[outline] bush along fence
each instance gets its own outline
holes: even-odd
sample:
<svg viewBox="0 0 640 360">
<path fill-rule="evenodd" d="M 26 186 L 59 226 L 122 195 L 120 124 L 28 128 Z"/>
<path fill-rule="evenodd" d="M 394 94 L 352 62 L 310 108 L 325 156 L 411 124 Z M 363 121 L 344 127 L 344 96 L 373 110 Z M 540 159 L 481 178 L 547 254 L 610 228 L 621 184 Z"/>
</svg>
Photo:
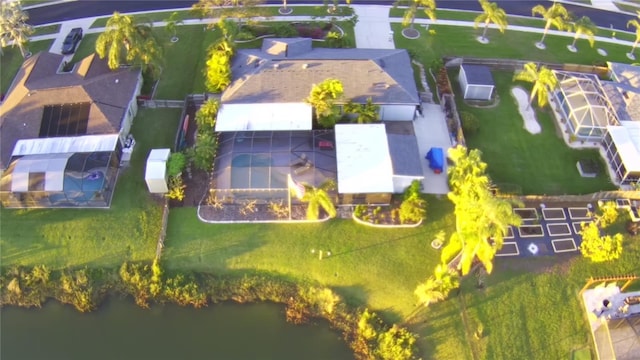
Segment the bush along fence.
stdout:
<svg viewBox="0 0 640 360">
<path fill-rule="evenodd" d="M 32 268 L 14 267 L 3 269 L 0 279 L 0 306 L 9 305 L 25 307 L 40 307 L 50 297 L 64 303 L 73 305 L 78 311 L 85 312 L 95 310 L 107 295 L 122 294 L 132 296 L 137 305 L 146 309 L 153 303 L 175 303 L 182 306 L 204 307 L 211 303 L 234 301 L 241 303 L 267 301 L 284 304 L 287 321 L 298 324 L 314 318 L 324 318 L 339 332 L 352 349 L 356 359 L 408 360 L 417 358 L 416 336 L 404 328 L 384 323 L 376 314 L 367 310 L 346 307 L 344 300 L 330 288 L 308 283 L 294 283 L 272 275 L 223 275 L 196 273 L 165 273 L 156 259 L 152 264 L 134 263 L 125 263 L 118 269 L 68 269 L 52 271 L 44 266 L 36 266 Z"/>
</svg>

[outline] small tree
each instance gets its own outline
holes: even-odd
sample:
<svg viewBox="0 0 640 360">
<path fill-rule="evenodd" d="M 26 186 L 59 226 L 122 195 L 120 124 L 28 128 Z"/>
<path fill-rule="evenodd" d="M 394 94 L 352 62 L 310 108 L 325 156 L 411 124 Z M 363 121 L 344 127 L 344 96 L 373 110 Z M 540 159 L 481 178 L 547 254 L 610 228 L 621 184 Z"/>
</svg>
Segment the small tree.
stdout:
<svg viewBox="0 0 640 360">
<path fill-rule="evenodd" d="M 538 98 L 538 106 L 542 108 L 547 104 L 549 90 L 555 89 L 557 87 L 558 83 L 557 79 L 551 70 L 544 66 L 538 67 L 535 63 L 530 62 L 524 65 L 524 69 L 518 72 L 514 76 L 514 80 L 524 81 L 533 83 L 533 89 L 532 87 L 528 109 L 529 109 L 534 98 Z"/>
<path fill-rule="evenodd" d="M 170 177 L 174 177 L 179 175 L 184 169 L 186 165 L 186 157 L 183 153 L 179 152 L 175 152 L 170 154 L 167 164 L 167 175 Z"/>
<path fill-rule="evenodd" d="M 576 50 L 575 45 L 578 39 L 582 34 L 586 35 L 590 45 L 593 47 L 595 43 L 594 36 L 597 30 L 597 26 L 591 21 L 589 17 L 583 16 L 570 25 L 575 33 L 575 35 L 572 43 L 569 48 Z"/>
<path fill-rule="evenodd" d="M 28 53 L 26 45 L 29 41 L 29 37 L 34 31 L 32 26 L 26 23 L 29 18 L 28 14 L 22 10 L 20 1 L 2 1 L 0 9 L 0 46 L 5 47 L 9 45 L 9 43 L 13 42 L 13 46 L 18 46 L 19 49 L 23 58 L 26 58 Z M 1 49 L 0 50 L 0 54 L 2 54 Z"/>
<path fill-rule="evenodd" d="M 335 182 L 332 180 L 327 180 L 317 188 L 304 183 L 305 193 L 300 201 L 308 203 L 307 212 L 307 220 L 317 220 L 319 217 L 320 208 L 322 208 L 328 215 L 331 219 L 337 215 L 334 203 L 329 194 L 329 192 L 335 190 L 336 186 Z"/>
<path fill-rule="evenodd" d="M 608 235 L 601 236 L 602 232 L 616 221 L 619 214 L 618 210 L 613 202 L 609 202 L 601 205 L 601 214 L 595 215 L 595 220 L 587 224 L 582 222 L 580 234 L 582 238 L 582 242 L 580 250 L 584 257 L 588 258 L 593 262 L 602 262 L 611 261 L 619 258 L 622 253 L 623 236 L 619 233 L 612 236 Z"/>
<path fill-rule="evenodd" d="M 190 148 L 188 153 L 196 168 L 206 171 L 210 171 L 213 165 L 213 161 L 215 157 L 217 146 L 217 139 L 213 132 L 199 132 L 196 137 L 196 141 L 194 147 Z"/>
<path fill-rule="evenodd" d="M 232 72 L 231 71 L 231 64 L 233 53 L 233 48 L 231 44 L 228 40 L 223 40 L 209 48 L 208 59 L 206 62 L 205 75 L 205 85 L 210 92 L 222 92 L 230 85 Z"/>
<path fill-rule="evenodd" d="M 341 97 L 344 91 L 342 82 L 340 80 L 329 78 L 318 84 L 314 84 L 309 95 L 309 96 L 304 100 L 314 108 L 318 123 L 325 127 L 330 127 L 334 125 L 338 118 L 338 111 L 334 104 L 337 99 Z"/>
<path fill-rule="evenodd" d="M 631 50 L 629 53 L 631 55 L 628 57 L 634 58 L 633 54 L 637 46 L 640 42 L 640 11 L 638 11 L 637 14 L 638 19 L 633 19 L 627 22 L 627 28 L 631 27 L 635 28 L 635 35 L 636 37 Z"/>
<path fill-rule="evenodd" d="M 545 8 L 545 7 L 541 5 L 537 5 L 532 8 L 532 16 L 541 15 L 546 21 L 546 23 L 543 31 L 543 35 L 539 43 L 544 48 L 544 40 L 550 27 L 553 26 L 559 30 L 564 30 L 568 29 L 568 24 L 570 20 L 570 14 L 562 4 L 554 2 L 549 8 Z"/>
<path fill-rule="evenodd" d="M 171 41 L 172 42 L 176 42 L 180 39 L 177 36 L 177 28 L 178 24 L 182 24 L 183 22 L 178 12 L 173 12 L 170 16 L 166 21 L 166 25 L 165 29 L 170 33 L 172 34 Z"/>
<path fill-rule="evenodd" d="M 404 193 L 404 199 L 400 206 L 399 216 L 401 223 L 417 223 L 426 217 L 426 202 L 422 197 L 420 191 L 421 184 L 418 180 L 414 180 Z"/>
<path fill-rule="evenodd" d="M 407 6 L 408 6 L 403 16 L 402 24 L 404 27 L 409 26 L 410 29 L 414 29 L 414 24 L 417 13 L 421 8 L 427 16 L 433 21 L 437 20 L 436 19 L 436 0 L 399 0 L 396 4 L 404 4 L 408 2 Z"/>
<path fill-rule="evenodd" d="M 353 114 L 358 115 L 352 120 L 359 124 L 372 123 L 380 120 L 380 113 L 379 115 L 380 106 L 376 104 L 373 104 L 372 98 L 370 96 L 364 104 L 354 103 L 353 101 L 349 101 L 348 103 L 344 105 L 344 112 L 347 114 Z"/>
<path fill-rule="evenodd" d="M 196 113 L 195 118 L 198 129 L 198 131 L 211 131 L 214 129 L 217 118 L 217 114 L 219 110 L 220 104 L 219 100 L 215 99 L 208 99 L 200 108 Z"/>
<path fill-rule="evenodd" d="M 491 22 L 497 25 L 501 33 L 505 33 L 504 32 L 508 25 L 507 17 L 506 12 L 495 3 L 492 3 L 486 0 L 478 0 L 483 10 L 483 13 L 477 16 L 474 21 L 474 27 L 477 28 L 480 23 L 484 23 L 484 28 L 482 36 L 482 39 L 486 39 L 486 33 Z"/>
<path fill-rule="evenodd" d="M 426 307 L 433 303 L 446 299 L 451 291 L 459 287 L 459 275 L 457 271 L 448 268 L 447 264 L 438 264 L 434 271 L 434 275 L 429 277 L 425 282 L 418 285 L 414 292 L 414 293 L 418 298 L 418 302 Z"/>
</svg>

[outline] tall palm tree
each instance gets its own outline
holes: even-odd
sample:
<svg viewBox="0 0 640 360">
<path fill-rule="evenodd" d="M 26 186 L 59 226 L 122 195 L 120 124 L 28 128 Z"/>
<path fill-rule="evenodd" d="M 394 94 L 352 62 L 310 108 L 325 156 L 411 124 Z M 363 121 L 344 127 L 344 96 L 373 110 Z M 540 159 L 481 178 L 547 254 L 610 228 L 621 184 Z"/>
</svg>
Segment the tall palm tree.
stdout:
<svg viewBox="0 0 640 360">
<path fill-rule="evenodd" d="M 179 14 L 178 12 L 173 12 L 170 16 L 166 21 L 166 24 L 165 29 L 172 34 L 171 41 L 176 43 L 179 39 L 177 36 L 177 28 L 178 24 L 182 24 L 184 23 L 182 19 L 180 19 Z"/>
<path fill-rule="evenodd" d="M 635 29 L 635 33 L 636 37 L 631 50 L 629 54 L 630 54 L 629 58 L 634 58 L 633 54 L 635 50 L 635 49 L 640 42 L 640 22 L 637 20 L 640 19 L 640 11 L 638 11 L 638 19 L 633 19 L 627 22 L 627 28 L 632 27 L 636 28 Z"/>
<path fill-rule="evenodd" d="M 336 182 L 330 179 L 326 181 L 317 188 L 307 184 L 303 184 L 305 188 L 305 193 L 300 201 L 308 203 L 307 212 L 306 216 L 308 220 L 317 220 L 319 217 L 319 213 L 321 208 L 332 218 L 336 216 L 337 212 L 334 204 L 328 192 L 335 190 L 336 186 Z"/>
<path fill-rule="evenodd" d="M 483 13 L 476 17 L 474 23 L 474 27 L 477 28 L 480 23 L 484 23 L 484 28 L 482 36 L 482 39 L 486 39 L 486 33 L 491 22 L 497 25 L 501 33 L 505 33 L 504 32 L 508 25 L 507 17 L 506 12 L 495 3 L 492 3 L 487 0 L 478 0 L 483 10 Z"/>
<path fill-rule="evenodd" d="M 18 46 L 19 49 L 23 58 L 27 57 L 28 52 L 25 45 L 28 43 L 30 34 L 34 31 L 32 26 L 26 23 L 29 18 L 28 14 L 21 9 L 20 1 L 6 2 L 8 1 L 2 1 L 0 9 L 0 46 L 4 47 L 9 45 L 9 43 L 13 42 L 13 46 Z M 2 53 L 0 48 L 0 54 Z"/>
<path fill-rule="evenodd" d="M 449 150 L 448 154 L 453 163 L 448 172 L 451 186 L 451 190 L 448 196 L 455 205 L 456 230 L 448 244 L 462 244 L 462 249 L 458 268 L 464 276 L 469 272 L 472 264 L 477 259 L 483 264 L 489 274 L 492 270 L 492 261 L 497 251 L 501 248 L 503 239 L 510 225 L 520 225 L 521 219 L 512 213 L 512 202 L 494 197 L 490 189 L 490 181 L 486 173 L 487 164 L 481 161 L 481 153 L 477 149 L 469 151 L 464 147 L 460 146 Z"/>
<path fill-rule="evenodd" d="M 415 17 L 418 11 L 422 9 L 427 16 L 433 21 L 437 20 L 436 19 L 436 0 L 406 0 L 408 3 L 408 7 L 404 14 L 402 24 L 405 28 L 408 24 L 412 30 L 414 27 Z M 399 1 L 399 3 L 405 3 L 405 1 Z"/>
<path fill-rule="evenodd" d="M 576 49 L 575 46 L 577 39 L 583 34 L 587 36 L 587 39 L 593 48 L 595 41 L 594 37 L 597 30 L 597 26 L 591 21 L 589 17 L 583 16 L 570 25 L 575 33 L 573 41 L 570 47 L 572 49 Z"/>
<path fill-rule="evenodd" d="M 562 4 L 554 2 L 549 8 L 545 8 L 545 7 L 541 5 L 537 5 L 532 8 L 532 16 L 541 15 L 546 21 L 545 27 L 543 32 L 543 36 L 539 42 L 544 47 L 544 40 L 550 27 L 553 25 L 556 29 L 560 30 L 564 30 L 568 28 L 568 23 L 570 20 L 570 14 Z"/>
<path fill-rule="evenodd" d="M 537 97 L 539 107 L 544 107 L 547 103 L 548 95 L 550 89 L 554 89 L 558 86 L 558 81 L 552 71 L 543 65 L 538 69 L 537 64 L 530 62 L 524 65 L 524 69 L 514 75 L 514 81 L 523 81 L 533 83 L 528 108 L 529 109 L 534 98 Z"/>
<path fill-rule="evenodd" d="M 159 44 L 152 31 L 152 23 L 136 23 L 132 17 L 115 12 L 107 22 L 105 31 L 100 35 L 96 41 L 96 52 L 100 58 L 108 57 L 108 67 L 112 69 L 117 69 L 123 61 L 127 62 L 134 65 L 141 65 L 144 71 L 151 70 L 153 76 L 157 76 L 159 72 L 162 59 L 162 48 Z"/>
</svg>

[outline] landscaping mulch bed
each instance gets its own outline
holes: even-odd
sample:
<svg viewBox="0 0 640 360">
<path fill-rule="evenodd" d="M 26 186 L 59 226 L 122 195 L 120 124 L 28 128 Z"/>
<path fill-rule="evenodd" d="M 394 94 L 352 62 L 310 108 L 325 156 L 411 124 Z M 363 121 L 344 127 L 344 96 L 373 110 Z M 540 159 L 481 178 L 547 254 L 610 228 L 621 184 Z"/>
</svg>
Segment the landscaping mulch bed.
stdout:
<svg viewBox="0 0 640 360">
<path fill-rule="evenodd" d="M 517 208 L 513 209 L 515 214 L 519 215 L 523 220 L 533 220 L 538 219 L 538 215 L 536 209 L 530 208 Z"/>
<path fill-rule="evenodd" d="M 218 222 L 229 222 L 236 221 L 240 222 L 247 221 L 263 222 L 268 221 L 289 221 L 288 214 L 282 213 L 279 215 L 270 210 L 269 204 L 257 204 L 250 210 L 248 210 L 246 204 L 226 204 L 216 207 L 203 204 L 200 208 L 199 216 L 207 221 Z M 292 204 L 291 215 L 291 220 L 298 221 L 306 220 L 306 204 Z M 326 214 L 321 214 L 320 219 L 326 218 Z"/>
<path fill-rule="evenodd" d="M 532 237 L 543 236 L 544 232 L 542 226 L 538 225 L 525 225 L 519 227 L 519 232 L 521 237 Z"/>
<path fill-rule="evenodd" d="M 186 186 L 185 191 L 185 197 L 181 205 L 187 207 L 196 207 L 208 190 L 209 186 L 209 174 L 202 170 L 193 169 L 190 177 L 186 170 L 183 174 L 183 181 Z"/>
</svg>

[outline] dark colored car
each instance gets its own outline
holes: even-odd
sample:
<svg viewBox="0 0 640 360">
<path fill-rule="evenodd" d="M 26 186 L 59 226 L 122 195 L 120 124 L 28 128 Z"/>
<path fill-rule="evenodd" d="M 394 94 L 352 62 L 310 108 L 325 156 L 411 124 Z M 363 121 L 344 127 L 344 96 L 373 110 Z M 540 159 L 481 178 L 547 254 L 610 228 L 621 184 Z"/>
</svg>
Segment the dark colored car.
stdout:
<svg viewBox="0 0 640 360">
<path fill-rule="evenodd" d="M 72 54 L 76 49 L 77 45 L 82 38 L 83 34 L 83 30 L 80 28 L 73 28 L 65 38 L 62 47 L 62 54 Z"/>
</svg>

